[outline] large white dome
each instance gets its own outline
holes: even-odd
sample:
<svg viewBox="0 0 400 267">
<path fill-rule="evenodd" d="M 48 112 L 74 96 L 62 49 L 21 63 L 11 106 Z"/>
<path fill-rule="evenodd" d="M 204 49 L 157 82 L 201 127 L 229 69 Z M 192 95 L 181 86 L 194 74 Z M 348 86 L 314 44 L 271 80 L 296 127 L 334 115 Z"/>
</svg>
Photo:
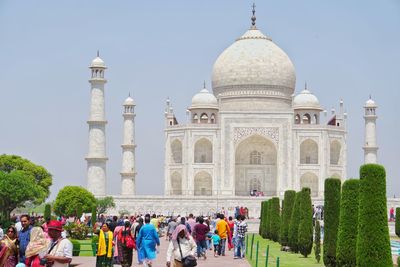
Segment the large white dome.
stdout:
<svg viewBox="0 0 400 267">
<path fill-rule="evenodd" d="M 239 38 L 220 55 L 214 64 L 212 76 L 212 81 L 213 91 L 216 96 L 220 94 L 223 96 L 241 96 L 252 95 L 283 98 L 289 100 L 294 92 L 296 78 L 295 69 L 290 59 L 283 50 L 273 43 L 271 39 L 253 26 L 244 35 Z"/>
</svg>

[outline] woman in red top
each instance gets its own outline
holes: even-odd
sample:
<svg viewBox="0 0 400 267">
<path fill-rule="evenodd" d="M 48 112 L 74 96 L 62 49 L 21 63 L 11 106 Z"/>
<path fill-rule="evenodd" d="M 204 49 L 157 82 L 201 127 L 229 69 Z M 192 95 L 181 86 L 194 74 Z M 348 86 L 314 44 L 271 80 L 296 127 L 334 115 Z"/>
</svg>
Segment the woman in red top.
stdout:
<svg viewBox="0 0 400 267">
<path fill-rule="evenodd" d="M 229 216 L 228 221 L 229 222 L 227 222 L 230 229 L 230 233 L 228 237 L 228 248 L 230 251 L 233 247 L 234 249 L 234 245 L 232 241 L 233 234 L 234 228 L 234 222 L 232 216 Z"/>
</svg>

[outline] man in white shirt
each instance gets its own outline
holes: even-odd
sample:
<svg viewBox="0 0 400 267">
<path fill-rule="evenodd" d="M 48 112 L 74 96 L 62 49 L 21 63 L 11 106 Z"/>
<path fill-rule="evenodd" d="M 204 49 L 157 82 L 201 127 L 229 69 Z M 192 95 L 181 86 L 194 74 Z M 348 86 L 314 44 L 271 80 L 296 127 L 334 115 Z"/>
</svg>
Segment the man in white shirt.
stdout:
<svg viewBox="0 0 400 267">
<path fill-rule="evenodd" d="M 53 263 L 52 267 L 68 267 L 70 262 L 72 261 L 72 254 L 73 246 L 71 242 L 67 239 L 63 238 L 61 234 L 63 230 L 62 227 L 62 223 L 58 221 L 50 221 L 48 225 L 48 233 L 52 240 L 52 243 L 50 247 L 46 256 L 45 257 L 49 263 Z"/>
</svg>

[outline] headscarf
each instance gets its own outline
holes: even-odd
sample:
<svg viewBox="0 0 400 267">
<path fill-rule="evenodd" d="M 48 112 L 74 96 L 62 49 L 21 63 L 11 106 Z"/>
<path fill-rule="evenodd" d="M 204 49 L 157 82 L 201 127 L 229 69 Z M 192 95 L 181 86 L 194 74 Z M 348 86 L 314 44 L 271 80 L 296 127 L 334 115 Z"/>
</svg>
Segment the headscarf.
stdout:
<svg viewBox="0 0 400 267">
<path fill-rule="evenodd" d="M 42 253 L 46 253 L 46 252 L 49 247 L 50 241 L 47 239 L 43 230 L 41 227 L 33 227 L 30 233 L 30 241 L 27 246 L 25 254 L 27 258 Z"/>
<path fill-rule="evenodd" d="M 172 234 L 172 240 L 175 240 L 175 242 L 178 238 L 179 233 L 182 231 L 184 231 L 185 235 L 185 238 L 189 240 L 190 238 L 190 236 L 187 230 L 186 225 L 180 224 L 175 228 L 175 229 L 173 233 Z"/>
</svg>

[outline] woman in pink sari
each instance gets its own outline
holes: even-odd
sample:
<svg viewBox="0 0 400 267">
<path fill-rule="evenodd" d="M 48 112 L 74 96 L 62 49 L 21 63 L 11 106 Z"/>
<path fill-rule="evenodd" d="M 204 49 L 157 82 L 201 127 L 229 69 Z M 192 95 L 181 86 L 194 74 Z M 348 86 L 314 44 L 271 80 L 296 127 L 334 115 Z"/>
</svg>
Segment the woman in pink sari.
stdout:
<svg viewBox="0 0 400 267">
<path fill-rule="evenodd" d="M 17 231 L 15 227 L 11 226 L 7 228 L 7 232 L 3 239 L 0 242 L 0 266 L 9 267 L 15 267 L 18 262 L 18 250 L 16 240 L 17 242 Z"/>
</svg>

